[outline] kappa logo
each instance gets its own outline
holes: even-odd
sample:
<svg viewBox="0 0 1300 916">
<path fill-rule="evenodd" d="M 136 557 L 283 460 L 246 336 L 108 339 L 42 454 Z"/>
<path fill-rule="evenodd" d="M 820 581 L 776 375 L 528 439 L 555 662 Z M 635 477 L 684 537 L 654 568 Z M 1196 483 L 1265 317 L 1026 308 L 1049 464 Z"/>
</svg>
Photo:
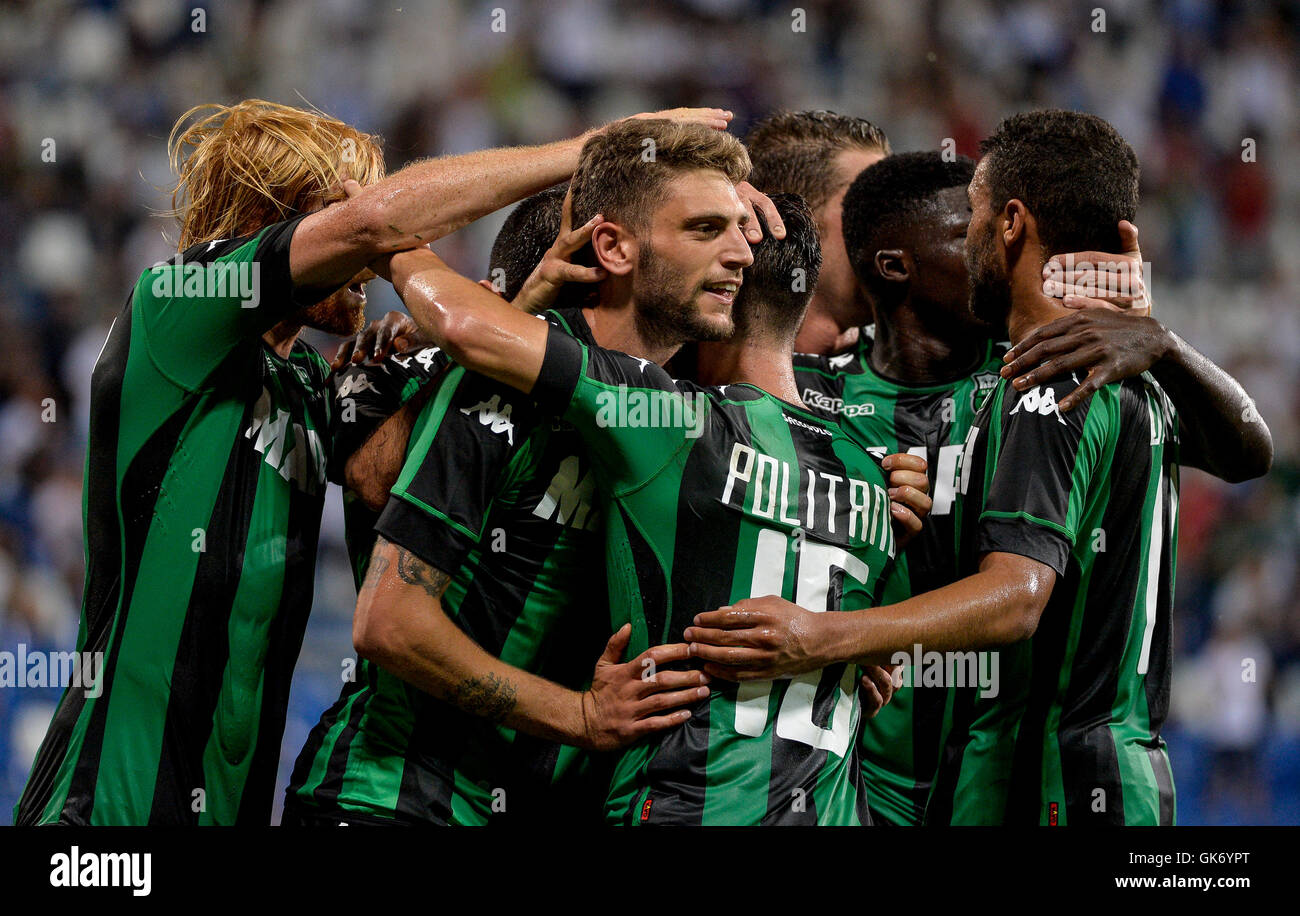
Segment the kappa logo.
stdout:
<svg viewBox="0 0 1300 916">
<path fill-rule="evenodd" d="M 340 383 L 336 392 L 336 398 L 341 399 L 366 391 L 376 391 L 375 387 L 369 380 L 366 373 L 362 371 L 350 376 L 344 377 Z"/>
<path fill-rule="evenodd" d="M 846 404 L 842 398 L 832 397 L 812 388 L 806 388 L 802 394 L 802 400 L 811 407 L 832 413 L 841 414 L 847 417 L 870 416 L 875 414 L 875 405 L 870 403 L 856 404 Z"/>
<path fill-rule="evenodd" d="M 505 433 L 509 443 L 513 446 L 513 438 L 514 426 L 511 419 L 512 407 L 508 402 L 502 408 L 500 396 L 494 394 L 491 398 L 470 407 L 461 409 L 461 413 L 469 417 L 478 412 L 478 421 L 481 425 L 490 427 L 492 433 Z"/>
<path fill-rule="evenodd" d="M 1055 415 L 1060 424 L 1065 425 L 1065 421 L 1061 416 L 1055 397 L 1054 389 L 1050 387 L 1036 386 L 1024 392 L 1014 408 L 1010 411 L 1010 415 L 1015 415 L 1024 409 L 1026 413 L 1036 413 L 1041 416 Z"/>
</svg>

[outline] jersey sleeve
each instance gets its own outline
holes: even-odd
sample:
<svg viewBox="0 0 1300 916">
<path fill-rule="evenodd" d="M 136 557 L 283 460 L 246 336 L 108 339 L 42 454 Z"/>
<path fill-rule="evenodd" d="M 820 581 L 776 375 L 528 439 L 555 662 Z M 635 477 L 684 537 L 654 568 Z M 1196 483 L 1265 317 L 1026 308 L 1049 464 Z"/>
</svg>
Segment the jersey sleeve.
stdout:
<svg viewBox="0 0 1300 916">
<path fill-rule="evenodd" d="M 599 347 L 590 347 L 553 326 L 549 334 L 544 362 L 532 393 L 540 408 L 573 423 L 591 451 L 593 460 L 608 478 L 616 493 L 639 485 L 659 472 L 684 445 L 702 434 L 709 406 L 705 393 L 677 383 L 656 363 Z"/>
<path fill-rule="evenodd" d="M 416 351 L 390 356 L 377 365 L 352 365 L 330 376 L 333 393 L 330 433 L 333 444 L 330 479 L 341 484 L 345 463 L 363 446 L 383 423 L 394 415 L 427 385 L 434 383 L 451 361 L 445 352 L 436 347 L 427 347 Z"/>
<path fill-rule="evenodd" d="M 453 365 L 417 419 L 410 438 L 404 466 L 375 528 L 379 535 L 413 553 L 437 569 L 450 574 L 459 568 L 468 553 L 481 542 L 490 507 L 516 452 L 528 435 L 521 422 L 529 406 L 526 396 Z"/>
<path fill-rule="evenodd" d="M 134 320 L 139 322 L 150 359 L 164 377 L 185 390 L 197 390 L 235 347 L 257 337 L 293 313 L 330 295 L 331 288 L 294 288 L 291 277 L 289 255 L 291 236 L 304 216 L 299 216 L 238 239 L 219 240 L 191 247 L 173 259 L 159 263 L 144 271 L 134 288 Z"/>
<path fill-rule="evenodd" d="M 1078 385 L 1073 378 L 1067 377 L 1018 393 L 1007 386 L 996 446 L 996 457 L 979 520 L 976 555 L 1000 551 L 1024 556 L 1049 566 L 1062 576 L 1079 533 L 1077 526 L 1109 431 L 1108 391 L 1099 392 L 1088 403 L 1062 414 L 1056 403 Z"/>
</svg>

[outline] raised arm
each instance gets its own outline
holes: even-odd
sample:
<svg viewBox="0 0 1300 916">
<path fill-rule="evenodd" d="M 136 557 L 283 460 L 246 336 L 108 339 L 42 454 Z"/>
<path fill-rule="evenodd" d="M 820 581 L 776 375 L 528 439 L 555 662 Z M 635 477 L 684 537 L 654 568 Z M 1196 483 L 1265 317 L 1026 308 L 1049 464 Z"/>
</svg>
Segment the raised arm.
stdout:
<svg viewBox="0 0 1300 916">
<path fill-rule="evenodd" d="M 1002 375 L 1014 378 L 1013 387 L 1022 391 L 1063 372 L 1087 371 L 1078 388 L 1058 403 L 1062 411 L 1072 410 L 1105 384 L 1149 370 L 1172 399 L 1180 417 L 1181 463 L 1203 469 L 1232 484 L 1267 474 L 1273 458 L 1272 434 L 1247 393 L 1233 377 L 1153 318 L 1093 308 L 1056 320 L 1036 330 L 1010 352 Z"/>
<path fill-rule="evenodd" d="M 294 234 L 290 262 L 295 285 L 306 287 L 335 287 L 347 282 L 377 256 L 427 244 L 487 214 L 572 176 L 583 144 L 600 128 L 574 138 L 541 146 L 495 149 L 419 161 L 339 202 L 305 218 Z M 720 109 L 675 109 L 637 117 L 668 117 L 701 122 L 717 129 L 726 129 L 732 114 Z"/>
<path fill-rule="evenodd" d="M 398 253 L 376 267 L 382 273 L 386 270 L 396 291 L 421 329 L 459 364 L 529 394 L 538 378 L 545 354 L 549 325 L 546 321 L 515 308 L 500 297 L 451 269 L 433 252 L 424 247 Z"/>
</svg>

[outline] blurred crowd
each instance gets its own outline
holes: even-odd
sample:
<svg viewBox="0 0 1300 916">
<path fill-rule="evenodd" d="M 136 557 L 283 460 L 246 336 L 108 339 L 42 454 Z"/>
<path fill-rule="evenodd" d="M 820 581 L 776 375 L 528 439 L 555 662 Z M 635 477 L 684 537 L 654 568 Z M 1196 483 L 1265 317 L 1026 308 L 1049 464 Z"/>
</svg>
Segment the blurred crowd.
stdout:
<svg viewBox="0 0 1300 916">
<path fill-rule="evenodd" d="M 555 139 L 631 112 L 697 103 L 731 108 L 737 134 L 773 108 L 829 108 L 870 118 L 886 130 L 896 151 L 948 147 L 969 155 L 1002 116 L 1027 108 L 1062 107 L 1091 111 L 1110 120 L 1134 146 L 1142 163 L 1141 239 L 1159 318 L 1242 380 L 1273 432 L 1277 459 L 1268 478 L 1232 487 L 1190 470 L 1181 483 L 1173 709 L 1168 729 L 1181 823 L 1300 823 L 1300 169 L 1290 163 L 1300 144 L 1300 2 L 957 0 L 686 0 L 402 1 L 380 5 L 361 0 L 97 0 L 31 0 L 0 5 L 0 385 L 0 651 L 72 649 L 76 639 L 83 567 L 81 491 L 92 365 L 138 273 L 175 250 L 165 140 L 176 117 L 196 103 L 255 97 L 316 107 L 384 137 L 390 171 L 417 157 Z M 333 487 L 324 524 L 315 608 L 294 687 L 282 759 L 287 768 L 321 710 L 336 698 L 349 644 L 353 589 L 342 541 L 342 506 Z M 0 687 L 0 823 L 6 823 L 60 691 Z M 471 276 L 482 276 L 499 217 L 469 227 L 434 247 Z M 376 316 L 397 302 L 376 282 L 369 307 Z M 331 354 L 336 342 L 317 334 L 311 341 Z"/>
</svg>

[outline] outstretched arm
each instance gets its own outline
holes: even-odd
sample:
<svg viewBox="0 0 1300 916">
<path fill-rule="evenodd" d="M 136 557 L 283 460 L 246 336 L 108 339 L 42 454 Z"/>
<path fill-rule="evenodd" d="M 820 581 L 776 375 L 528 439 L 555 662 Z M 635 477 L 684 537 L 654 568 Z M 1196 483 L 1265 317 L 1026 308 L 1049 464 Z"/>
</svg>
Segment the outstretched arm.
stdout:
<svg viewBox="0 0 1300 916">
<path fill-rule="evenodd" d="M 697 671 L 668 671 L 662 666 L 688 657 L 685 644 L 655 646 L 625 664 L 619 661 L 631 635 L 628 625 L 613 635 L 595 668 L 591 688 L 580 693 L 508 664 L 488 653 L 451 621 L 442 608 L 442 598 L 450 577 L 381 535 L 374 550 L 354 617 L 353 640 L 358 653 L 418 688 L 470 714 L 546 739 L 598 750 L 616 749 L 654 732 L 677 725 L 690 717 L 689 711 L 676 708 L 708 697 L 707 677 Z"/>
<path fill-rule="evenodd" d="M 349 198 L 306 217 L 293 234 L 290 263 L 295 286 L 335 288 L 347 282 L 377 256 L 423 245 L 446 235 L 491 212 L 570 177 L 576 167 L 583 144 L 603 127 L 574 138 L 541 146 L 495 149 L 420 161 L 367 188 L 349 189 Z M 732 113 L 714 108 L 682 109 L 637 116 L 661 117 L 698 122 L 722 131 L 729 124 Z"/>
<path fill-rule="evenodd" d="M 695 625 L 684 631 L 693 656 L 705 661 L 704 672 L 730 680 L 766 679 L 792 676 L 848 660 L 863 665 L 889 665 L 897 652 L 909 656 L 918 643 L 927 651 L 963 651 L 1010 644 L 1033 636 L 1057 578 L 1050 566 L 1012 553 L 990 552 L 984 556 L 977 573 L 946 586 L 888 606 L 845 612 L 813 613 L 776 596 L 748 599 L 733 606 L 697 615 Z"/>
<path fill-rule="evenodd" d="M 1264 475 L 1271 466 L 1273 451 L 1271 433 L 1248 394 L 1233 377 L 1153 318 L 1092 308 L 1042 326 L 1009 352 L 1002 375 L 1013 378 L 1013 387 L 1022 391 L 1065 372 L 1088 371 L 1078 388 L 1058 403 L 1062 412 L 1074 408 L 1105 384 L 1149 370 L 1172 399 L 1180 418 L 1181 461 L 1234 483 Z"/>
</svg>

